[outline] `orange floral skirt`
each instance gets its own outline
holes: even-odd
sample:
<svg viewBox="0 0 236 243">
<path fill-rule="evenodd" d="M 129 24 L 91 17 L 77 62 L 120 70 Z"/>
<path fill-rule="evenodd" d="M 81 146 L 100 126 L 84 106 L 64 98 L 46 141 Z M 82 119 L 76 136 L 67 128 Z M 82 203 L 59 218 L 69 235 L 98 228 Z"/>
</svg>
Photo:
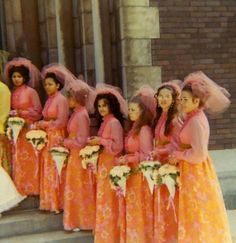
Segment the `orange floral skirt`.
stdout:
<svg viewBox="0 0 236 243">
<path fill-rule="evenodd" d="M 23 128 L 20 133 L 16 143 L 13 147 L 13 180 L 16 186 L 18 191 L 23 195 L 38 195 L 39 193 L 39 160 L 37 156 L 37 154 L 30 142 L 28 142 L 26 138 L 26 133 L 30 130 L 27 128 Z"/>
<path fill-rule="evenodd" d="M 118 208 L 118 199 L 115 191 L 111 189 L 111 186 L 109 180 L 109 173 L 114 164 L 115 157 L 109 153 L 104 150 L 99 156 L 97 178 L 96 204 L 96 214 L 95 237 L 95 243 L 120 243 L 119 230 L 119 224 L 118 215 L 119 217 Z"/>
<path fill-rule="evenodd" d="M 232 241 L 230 234 L 229 226 L 226 211 L 222 194 L 217 177 L 210 158 L 205 161 L 194 165 L 184 161 L 180 161 L 179 165 L 180 171 L 179 207 L 178 241 L 180 243 L 227 243 L 231 243 Z"/>
<path fill-rule="evenodd" d="M 56 212 L 63 208 L 65 182 L 66 166 L 62 169 L 61 175 L 59 176 L 57 171 L 56 166 L 49 151 L 54 146 L 59 146 L 64 138 L 64 130 L 48 130 L 47 132 L 48 138 L 48 142 L 46 147 L 42 150 L 41 159 L 40 157 L 41 166 L 40 170 L 41 174 L 40 181 L 40 210 L 46 210 Z"/>
<path fill-rule="evenodd" d="M 73 149 L 70 151 L 70 155 L 67 166 L 66 179 L 64 201 L 64 217 L 63 222 L 65 230 L 71 230 L 75 228 L 79 228 L 85 230 L 94 229 L 95 225 L 95 179 L 94 172 L 83 169 L 81 164 L 81 160 L 79 156 L 79 149 Z"/>
</svg>

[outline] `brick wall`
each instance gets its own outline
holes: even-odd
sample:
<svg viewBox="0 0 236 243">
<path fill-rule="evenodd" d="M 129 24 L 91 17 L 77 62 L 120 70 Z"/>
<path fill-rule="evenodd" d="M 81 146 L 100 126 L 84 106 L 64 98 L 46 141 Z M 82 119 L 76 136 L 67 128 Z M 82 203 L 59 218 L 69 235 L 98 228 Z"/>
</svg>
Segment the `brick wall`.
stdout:
<svg viewBox="0 0 236 243">
<path fill-rule="evenodd" d="M 236 0 L 150 0 L 150 6 L 159 6 L 160 22 L 160 39 L 156 39 L 152 41 L 152 56 L 153 65 L 159 65 L 162 69 L 162 80 L 165 81 L 176 78 L 182 79 L 189 73 L 196 70 L 202 70 L 215 81 L 229 90 L 231 94 L 231 99 L 232 103 L 230 109 L 222 115 L 215 117 L 210 117 L 211 134 L 210 141 L 210 149 L 236 148 Z"/>
</svg>

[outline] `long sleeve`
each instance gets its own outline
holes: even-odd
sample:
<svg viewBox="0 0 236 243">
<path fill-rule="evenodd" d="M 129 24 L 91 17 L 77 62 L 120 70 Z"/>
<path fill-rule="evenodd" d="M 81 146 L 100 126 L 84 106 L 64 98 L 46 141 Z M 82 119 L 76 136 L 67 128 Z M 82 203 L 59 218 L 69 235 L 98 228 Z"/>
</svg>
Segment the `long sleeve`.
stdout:
<svg viewBox="0 0 236 243">
<path fill-rule="evenodd" d="M 78 125 L 78 127 L 76 137 L 75 139 L 69 138 L 68 138 L 64 140 L 64 145 L 69 148 L 81 148 L 85 146 L 87 142 L 87 140 L 90 134 L 90 122 L 89 117 L 83 113 L 78 115 L 78 119 L 76 121 Z"/>
<path fill-rule="evenodd" d="M 110 138 L 104 138 L 100 137 L 99 142 L 102 146 L 103 145 L 108 152 L 115 155 L 120 154 L 123 149 L 123 129 L 119 121 L 114 119 L 110 121 Z"/>
<path fill-rule="evenodd" d="M 20 113 L 20 115 L 24 118 L 26 118 L 33 121 L 36 121 L 40 119 L 42 115 L 42 108 L 40 100 L 38 94 L 35 90 L 32 89 L 30 94 L 31 106 L 31 107 L 26 110 L 22 110 Z"/>
<path fill-rule="evenodd" d="M 207 121 L 204 121 L 196 118 L 191 120 L 188 125 L 185 129 L 187 130 L 182 132 L 184 132 L 188 135 L 189 139 L 189 145 L 192 146 L 188 149 L 183 150 L 185 151 L 177 151 L 173 152 L 173 156 L 177 158 L 179 160 L 183 160 L 193 164 L 200 163 L 204 161 L 208 155 L 208 146 L 209 130 L 208 123 L 206 124 Z"/>
<path fill-rule="evenodd" d="M 146 126 L 143 126 L 140 131 L 139 138 L 139 150 L 132 154 L 129 154 L 125 156 L 125 160 L 129 163 L 137 163 L 141 161 L 146 160 L 147 157 L 153 149 L 153 135 L 150 127 Z"/>
<path fill-rule="evenodd" d="M 68 104 L 66 100 L 67 99 L 58 99 L 57 108 L 57 116 L 55 120 L 50 122 L 49 127 L 49 128 L 53 129 L 55 128 L 57 129 L 65 127 L 68 119 L 69 113 L 69 109 Z"/>
<path fill-rule="evenodd" d="M 0 83 L 0 98 L 1 100 L 0 105 L 0 134 L 3 134 L 4 132 L 4 127 L 5 123 L 10 111 L 11 95 L 9 89 L 4 84 Z"/>
</svg>

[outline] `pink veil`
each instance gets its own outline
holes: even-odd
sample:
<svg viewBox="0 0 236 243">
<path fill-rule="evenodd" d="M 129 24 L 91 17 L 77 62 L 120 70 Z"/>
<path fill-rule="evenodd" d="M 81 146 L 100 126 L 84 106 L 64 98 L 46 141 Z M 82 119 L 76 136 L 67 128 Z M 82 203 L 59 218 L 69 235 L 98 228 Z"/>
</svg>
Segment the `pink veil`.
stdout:
<svg viewBox="0 0 236 243">
<path fill-rule="evenodd" d="M 17 57 L 6 63 L 4 70 L 4 81 L 8 86 L 10 85 L 10 81 L 9 72 L 12 67 L 16 66 L 20 66 L 22 65 L 29 69 L 29 75 L 30 77 L 29 86 L 33 88 L 37 87 L 38 84 L 41 79 L 41 75 L 40 72 L 36 66 L 29 60 L 25 58 L 21 57 Z"/>
<path fill-rule="evenodd" d="M 207 112 L 211 114 L 215 114 L 224 112 L 229 106 L 230 105 L 230 101 L 229 99 L 230 95 L 228 91 L 224 88 L 218 85 L 208 77 L 201 71 L 195 71 L 197 72 L 190 73 L 184 80 L 184 86 L 186 85 L 190 85 L 192 89 L 194 95 L 195 95 L 201 99 L 204 103 L 204 107 Z"/>
<path fill-rule="evenodd" d="M 78 101 L 83 95 L 85 99 L 86 101 L 86 105 L 85 105 L 88 111 L 91 112 L 93 111 L 93 104 L 95 100 L 96 96 L 96 94 L 95 89 L 91 87 L 86 83 L 83 81 L 79 79 L 69 70 L 63 65 L 58 63 L 53 63 L 44 67 L 42 71 L 42 75 L 43 79 L 45 78 L 47 73 L 54 73 L 58 79 L 59 82 L 64 85 L 63 90 L 66 93 L 72 93 L 72 94 Z"/>
<path fill-rule="evenodd" d="M 127 103 L 123 96 L 122 97 L 121 89 L 117 87 L 110 85 L 102 83 L 100 83 L 96 85 L 96 89 L 97 95 L 99 94 L 103 94 L 110 93 L 116 97 L 117 98 L 120 105 L 120 108 L 123 115 L 126 116 L 128 115 L 128 110 Z"/>
<path fill-rule="evenodd" d="M 156 112 L 156 105 L 157 105 L 156 101 L 154 97 L 155 93 L 154 89 L 153 89 L 148 85 L 144 85 L 137 91 L 135 93 L 131 99 L 131 102 L 134 97 L 139 96 L 143 105 L 148 109 L 150 110 L 153 116 L 155 116 Z"/>
</svg>

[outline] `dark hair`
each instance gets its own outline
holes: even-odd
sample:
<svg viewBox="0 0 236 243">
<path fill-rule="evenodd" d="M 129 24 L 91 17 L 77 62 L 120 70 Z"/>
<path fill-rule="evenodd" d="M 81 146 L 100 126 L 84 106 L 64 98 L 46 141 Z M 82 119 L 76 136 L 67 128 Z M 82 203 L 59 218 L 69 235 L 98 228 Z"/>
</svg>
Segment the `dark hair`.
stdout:
<svg viewBox="0 0 236 243">
<path fill-rule="evenodd" d="M 57 77 L 55 73 L 49 72 L 48 72 L 45 77 L 44 80 L 44 81 L 48 78 L 52 78 L 56 84 L 59 84 L 59 87 L 58 89 L 59 91 L 65 86 L 61 83 L 63 82 L 60 82 L 58 77 Z"/>
<path fill-rule="evenodd" d="M 103 118 L 100 114 L 98 110 L 98 101 L 102 99 L 103 99 L 108 102 L 107 103 L 109 108 L 109 112 L 113 114 L 120 122 L 123 127 L 123 123 L 124 119 L 120 109 L 120 104 L 117 99 L 116 96 L 110 93 L 107 93 L 103 94 L 99 94 L 97 95 L 94 103 L 95 115 L 98 120 L 98 126 L 99 128 L 103 120 Z"/>
<path fill-rule="evenodd" d="M 168 110 L 167 115 L 167 119 L 166 121 L 164 134 L 167 136 L 170 134 L 172 127 L 172 121 L 177 113 L 177 99 L 178 95 L 174 88 L 171 87 L 171 86 L 165 85 L 167 86 L 163 86 L 158 89 L 156 95 L 155 93 L 155 97 L 157 97 L 162 89 L 167 89 L 171 91 L 172 92 L 172 96 L 173 102 Z M 157 104 L 156 111 L 156 117 L 154 120 L 154 125 L 156 125 L 160 118 L 162 113 L 163 112 L 161 107 Z"/>
<path fill-rule="evenodd" d="M 134 103 L 138 104 L 141 110 L 141 113 L 139 118 L 136 122 L 134 129 L 134 135 L 138 135 L 140 131 L 143 126 L 147 125 L 151 126 L 152 124 L 153 116 L 150 110 L 143 104 L 140 96 L 135 96 L 128 102 L 133 103 Z"/>
<path fill-rule="evenodd" d="M 23 78 L 24 81 L 23 81 L 26 85 L 29 82 L 30 78 L 29 74 L 29 70 L 26 66 L 22 65 L 18 66 L 14 66 L 10 68 L 9 73 L 9 80 L 11 81 L 11 85 L 10 89 L 11 88 L 14 86 L 12 81 L 12 77 L 15 72 L 16 72 L 20 73 Z"/>
<path fill-rule="evenodd" d="M 188 84 L 184 86 L 182 90 L 183 91 L 184 91 L 188 92 L 192 94 L 193 98 L 199 98 L 200 99 L 199 106 L 199 107 L 203 107 L 204 106 L 204 102 L 195 94 L 194 93 L 192 89 L 191 85 Z"/>
</svg>

